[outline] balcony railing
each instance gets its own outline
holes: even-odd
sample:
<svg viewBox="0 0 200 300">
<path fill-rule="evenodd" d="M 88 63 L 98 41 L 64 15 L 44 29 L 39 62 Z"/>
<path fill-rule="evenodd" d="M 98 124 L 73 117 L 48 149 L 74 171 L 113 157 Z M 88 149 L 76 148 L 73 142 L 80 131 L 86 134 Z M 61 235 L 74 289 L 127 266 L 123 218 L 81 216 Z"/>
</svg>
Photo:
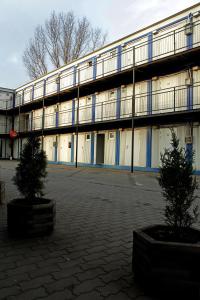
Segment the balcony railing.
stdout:
<svg viewBox="0 0 200 300">
<path fill-rule="evenodd" d="M 132 96 L 124 97 L 120 99 L 116 98 L 111 101 L 106 101 L 100 102 L 97 98 L 95 104 L 85 105 L 78 108 L 78 103 L 77 101 L 74 109 L 63 110 L 48 114 L 44 112 L 44 121 L 43 118 L 43 114 L 39 115 L 31 119 L 31 115 L 27 118 L 25 123 L 20 122 L 20 129 L 18 130 L 18 125 L 15 127 L 17 131 L 30 131 L 52 128 L 59 128 L 67 126 L 77 126 L 77 113 L 79 113 L 79 124 L 93 124 L 97 122 L 105 122 L 109 120 L 127 119 L 132 117 L 132 103 L 135 103 L 135 112 L 134 117 L 144 117 L 148 115 L 155 115 L 166 114 L 183 111 L 189 111 L 197 109 L 200 109 L 200 82 L 199 82 L 189 86 L 180 86 L 152 92 L 153 93 L 144 93 L 135 95 L 134 100 Z"/>
<path fill-rule="evenodd" d="M 133 68 L 133 65 L 137 66 L 160 59 L 167 56 L 171 56 L 189 49 L 200 46 L 200 21 L 189 24 L 190 28 L 186 23 L 180 28 L 164 33 L 161 31 L 156 34 L 152 34 L 150 39 L 148 33 L 146 36 L 131 42 L 127 42 L 126 44 L 111 50 L 106 50 L 107 52 L 91 59 L 91 63 L 81 62 L 85 66 L 73 66 L 68 69 L 66 69 L 59 73 L 55 74 L 48 78 L 37 83 L 17 92 L 15 106 L 19 106 L 32 101 L 37 100 L 46 96 L 53 95 L 79 85 L 123 71 L 127 69 Z"/>
</svg>

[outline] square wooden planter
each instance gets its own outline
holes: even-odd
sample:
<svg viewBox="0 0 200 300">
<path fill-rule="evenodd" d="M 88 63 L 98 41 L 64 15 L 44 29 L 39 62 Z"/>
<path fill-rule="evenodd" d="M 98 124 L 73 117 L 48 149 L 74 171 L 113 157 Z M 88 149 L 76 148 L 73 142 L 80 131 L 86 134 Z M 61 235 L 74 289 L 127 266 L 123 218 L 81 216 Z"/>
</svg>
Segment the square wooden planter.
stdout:
<svg viewBox="0 0 200 300">
<path fill-rule="evenodd" d="M 200 243 L 193 243 L 195 244 L 158 241 L 154 239 L 147 233 L 150 228 L 155 228 L 162 225 L 157 225 L 145 228 L 133 232 L 133 248 L 132 267 L 136 279 L 143 287 L 147 293 L 157 295 L 162 295 L 162 300 L 165 295 L 167 299 L 172 299 L 172 297 L 179 299 L 200 299 Z M 199 237 L 200 242 L 200 231 L 192 228 Z"/>
<path fill-rule="evenodd" d="M 32 204 L 28 203 L 23 199 L 14 199 L 7 204 L 7 217 L 8 231 L 11 235 L 18 236 L 25 236 L 29 237 L 36 236 L 40 236 L 48 234 L 52 232 L 54 228 L 56 216 L 56 206 L 55 201 L 47 199 L 40 199 Z"/>
</svg>

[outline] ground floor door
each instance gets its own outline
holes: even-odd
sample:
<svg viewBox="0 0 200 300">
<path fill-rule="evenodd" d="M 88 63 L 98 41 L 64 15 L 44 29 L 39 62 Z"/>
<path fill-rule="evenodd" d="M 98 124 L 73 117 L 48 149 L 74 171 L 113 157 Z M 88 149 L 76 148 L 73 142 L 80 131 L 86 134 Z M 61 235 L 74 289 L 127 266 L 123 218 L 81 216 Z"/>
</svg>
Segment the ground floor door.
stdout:
<svg viewBox="0 0 200 300">
<path fill-rule="evenodd" d="M 105 142 L 105 135 L 103 134 L 97 134 L 97 138 L 96 151 L 96 164 L 104 164 L 104 158 Z"/>
</svg>

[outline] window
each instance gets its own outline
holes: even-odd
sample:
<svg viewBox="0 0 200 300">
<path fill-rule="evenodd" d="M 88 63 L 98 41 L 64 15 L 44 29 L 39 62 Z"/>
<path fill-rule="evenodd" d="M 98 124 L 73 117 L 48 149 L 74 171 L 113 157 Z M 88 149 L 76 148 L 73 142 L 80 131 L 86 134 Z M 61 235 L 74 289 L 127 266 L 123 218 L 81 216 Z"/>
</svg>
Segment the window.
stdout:
<svg viewBox="0 0 200 300">
<path fill-rule="evenodd" d="M 86 141 L 90 141 L 91 137 L 91 135 L 90 134 L 86 134 Z"/>
<path fill-rule="evenodd" d="M 115 91 L 113 90 L 111 91 L 109 91 L 109 99 L 114 99 L 115 97 Z"/>
<path fill-rule="evenodd" d="M 90 95 L 88 98 L 87 96 L 86 102 L 87 100 L 87 104 L 91 104 L 92 98 Z"/>
<path fill-rule="evenodd" d="M 116 56 L 116 49 L 115 49 L 111 51 L 110 54 L 110 55 L 112 58 Z"/>
<path fill-rule="evenodd" d="M 92 65 L 92 61 L 89 61 L 88 64 L 89 67 L 93 66 Z"/>
<path fill-rule="evenodd" d="M 114 140 L 115 137 L 115 133 L 113 132 L 109 132 L 109 140 Z"/>
</svg>

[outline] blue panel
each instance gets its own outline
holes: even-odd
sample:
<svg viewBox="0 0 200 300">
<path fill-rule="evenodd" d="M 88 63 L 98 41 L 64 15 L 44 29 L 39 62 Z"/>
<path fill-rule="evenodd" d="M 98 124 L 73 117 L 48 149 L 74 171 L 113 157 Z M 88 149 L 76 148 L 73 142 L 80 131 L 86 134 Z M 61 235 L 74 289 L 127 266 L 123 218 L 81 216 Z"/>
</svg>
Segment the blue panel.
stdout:
<svg viewBox="0 0 200 300">
<path fill-rule="evenodd" d="M 76 124 L 75 123 L 75 99 L 73 99 L 72 102 L 72 125 Z"/>
<path fill-rule="evenodd" d="M 148 80 L 147 83 L 147 114 L 150 114 L 148 115 L 152 114 L 152 80 Z"/>
<path fill-rule="evenodd" d="M 92 96 L 92 122 L 95 122 L 95 112 L 96 100 L 96 96 L 94 93 Z"/>
<path fill-rule="evenodd" d="M 97 58 L 95 57 L 92 59 L 93 63 L 93 80 L 97 79 L 96 78 L 97 70 Z"/>
<path fill-rule="evenodd" d="M 95 163 L 94 162 L 94 134 L 92 131 L 91 136 L 91 164 Z"/>
<path fill-rule="evenodd" d="M 148 35 L 148 61 L 151 62 L 152 61 L 153 51 L 153 42 L 152 44 L 153 38 L 152 33 L 151 31 Z"/>
<path fill-rule="evenodd" d="M 117 88 L 117 92 L 116 107 L 116 118 L 119 119 L 120 117 L 121 103 L 121 87 L 119 87 Z"/>
<path fill-rule="evenodd" d="M 75 162 L 74 161 L 74 135 L 71 135 L 71 163 Z"/>
<path fill-rule="evenodd" d="M 120 45 L 116 48 L 118 48 L 117 51 L 117 71 L 120 71 L 121 69 L 121 64 L 122 50 L 122 46 Z"/>
<path fill-rule="evenodd" d="M 189 34 L 188 36 L 187 34 L 187 49 L 191 49 L 193 45 L 193 34 Z"/>
<path fill-rule="evenodd" d="M 191 86 L 187 87 L 187 108 L 188 110 L 192 110 L 193 108 L 193 88 L 194 87 Z"/>
<path fill-rule="evenodd" d="M 73 84 L 75 87 L 76 83 L 76 67 L 74 65 L 73 76 Z"/>
<path fill-rule="evenodd" d="M 56 127 L 60 126 L 59 125 L 59 112 L 56 112 Z"/>
<path fill-rule="evenodd" d="M 152 129 L 150 126 L 147 130 L 147 138 L 146 153 L 146 166 L 147 168 L 151 168 L 151 164 L 152 150 Z"/>
<path fill-rule="evenodd" d="M 120 157 L 120 132 L 118 129 L 116 132 L 116 141 L 115 148 L 116 146 L 115 153 L 115 165 L 119 165 Z"/>
<path fill-rule="evenodd" d="M 46 92 L 46 78 L 44 81 L 43 91 L 43 95 L 45 98 Z"/>
<path fill-rule="evenodd" d="M 193 45 L 193 34 L 191 33 L 192 34 L 188 34 L 187 37 L 187 49 L 191 49 Z M 192 25 L 192 15 L 191 12 L 188 16 L 188 20 Z"/>
</svg>

